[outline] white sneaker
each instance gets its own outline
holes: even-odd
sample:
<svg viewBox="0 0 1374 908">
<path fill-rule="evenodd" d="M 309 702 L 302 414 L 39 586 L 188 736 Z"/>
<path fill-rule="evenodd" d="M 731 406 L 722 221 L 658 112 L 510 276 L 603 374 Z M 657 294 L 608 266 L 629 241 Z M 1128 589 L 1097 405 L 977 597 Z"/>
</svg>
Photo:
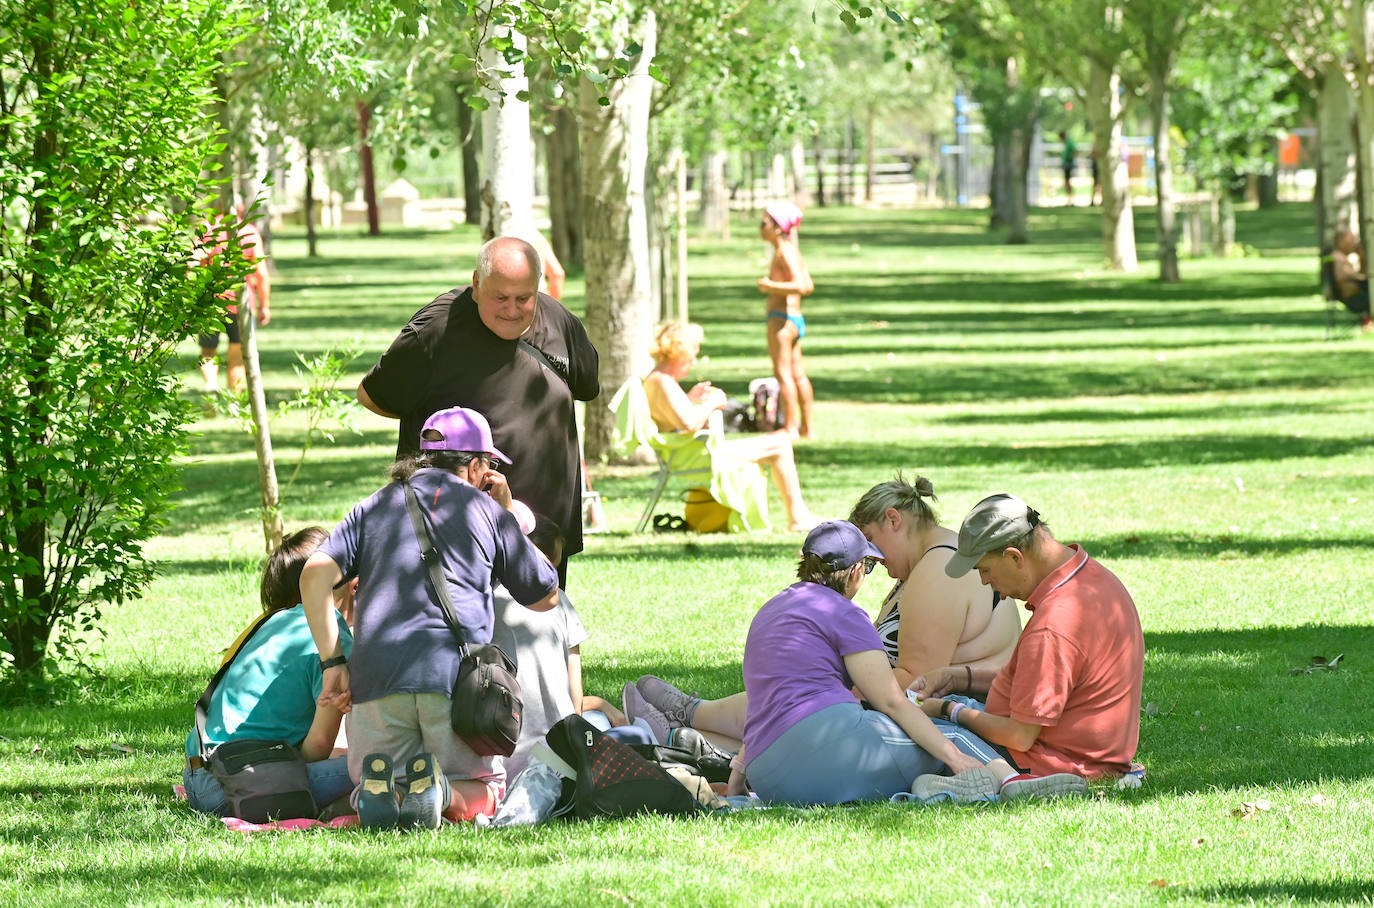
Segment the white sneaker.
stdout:
<svg viewBox="0 0 1374 908">
<path fill-rule="evenodd" d="M 929 774 L 918 776 L 912 784 L 911 793 L 914 799 L 926 804 L 943 802 L 972 803 L 997 801 L 1001 781 L 995 773 L 985 767 L 976 767 L 951 776 Z"/>
</svg>

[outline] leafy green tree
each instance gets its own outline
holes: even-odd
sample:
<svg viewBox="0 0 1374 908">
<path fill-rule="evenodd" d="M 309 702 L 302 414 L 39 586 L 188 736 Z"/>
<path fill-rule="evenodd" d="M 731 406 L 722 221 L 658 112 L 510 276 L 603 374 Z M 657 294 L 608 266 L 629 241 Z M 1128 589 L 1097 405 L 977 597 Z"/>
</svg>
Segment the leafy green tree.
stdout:
<svg viewBox="0 0 1374 908">
<path fill-rule="evenodd" d="M 1179 82 L 1186 87 L 1177 92 L 1175 120 L 1186 142 L 1183 148 L 1185 166 L 1217 199 L 1217 223 L 1213 236 L 1218 252 L 1225 254 L 1234 235 L 1233 192 L 1244 185 L 1245 175 L 1273 167 L 1273 137 L 1277 124 L 1289 121 L 1298 108 L 1291 69 L 1284 65 L 1280 49 L 1248 32 L 1223 28 L 1207 35 L 1206 54 L 1186 58 L 1179 63 Z"/>
<path fill-rule="evenodd" d="M 209 86 L 243 19 L 236 5 L 211 0 L 43 0 L 0 0 L 0 334 L 0 632 L 4 657 L 15 674 L 34 681 L 70 654 L 75 636 L 98 626 L 101 606 L 137 596 L 154 574 L 142 545 L 162 526 L 191 414 L 165 364 L 185 334 L 217 324 L 237 267 L 227 251 L 205 267 L 188 269 L 202 168 L 212 153 Z"/>
</svg>

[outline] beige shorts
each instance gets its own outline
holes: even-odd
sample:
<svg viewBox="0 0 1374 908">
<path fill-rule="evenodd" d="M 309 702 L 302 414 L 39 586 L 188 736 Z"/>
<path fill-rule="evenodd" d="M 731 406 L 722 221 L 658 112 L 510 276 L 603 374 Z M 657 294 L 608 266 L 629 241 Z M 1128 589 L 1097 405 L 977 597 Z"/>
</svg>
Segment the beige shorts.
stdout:
<svg viewBox="0 0 1374 908">
<path fill-rule="evenodd" d="M 504 794 L 505 778 L 503 758 L 479 756 L 453 732 L 450 722 L 450 700 L 446 695 L 433 693 L 416 694 L 400 693 L 354 705 L 348 716 L 348 771 L 355 785 L 353 797 L 355 805 L 365 755 L 380 752 L 391 756 L 398 790 L 404 791 L 408 770 L 405 762 L 421 752 L 433 753 L 437 764 L 451 782 L 473 780 L 486 782 L 495 802 Z"/>
</svg>

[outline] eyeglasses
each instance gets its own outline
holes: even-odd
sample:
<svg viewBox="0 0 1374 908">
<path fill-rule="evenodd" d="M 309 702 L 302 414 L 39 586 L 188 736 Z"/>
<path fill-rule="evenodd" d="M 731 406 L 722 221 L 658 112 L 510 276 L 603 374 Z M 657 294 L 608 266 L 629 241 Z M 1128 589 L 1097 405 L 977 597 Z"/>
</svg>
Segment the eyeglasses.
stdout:
<svg viewBox="0 0 1374 908">
<path fill-rule="evenodd" d="M 864 574 L 871 574 L 878 562 L 877 558 L 870 556 L 863 557 Z"/>
</svg>

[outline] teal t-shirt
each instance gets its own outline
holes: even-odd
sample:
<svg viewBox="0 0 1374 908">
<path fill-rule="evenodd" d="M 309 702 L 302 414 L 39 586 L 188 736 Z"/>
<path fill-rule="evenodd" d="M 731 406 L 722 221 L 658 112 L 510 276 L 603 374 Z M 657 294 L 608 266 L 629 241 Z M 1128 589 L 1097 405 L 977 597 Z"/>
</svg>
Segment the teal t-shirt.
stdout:
<svg viewBox="0 0 1374 908">
<path fill-rule="evenodd" d="M 298 745 L 313 724 L 317 699 L 323 689 L 319 655 L 301 604 L 274 613 L 243 647 L 211 697 L 205 728 L 206 748 L 231 740 L 242 739 L 284 740 Z M 335 610 L 343 654 L 351 655 L 353 638 L 341 614 Z M 194 727 L 185 742 L 188 756 L 200 754 Z"/>
</svg>

